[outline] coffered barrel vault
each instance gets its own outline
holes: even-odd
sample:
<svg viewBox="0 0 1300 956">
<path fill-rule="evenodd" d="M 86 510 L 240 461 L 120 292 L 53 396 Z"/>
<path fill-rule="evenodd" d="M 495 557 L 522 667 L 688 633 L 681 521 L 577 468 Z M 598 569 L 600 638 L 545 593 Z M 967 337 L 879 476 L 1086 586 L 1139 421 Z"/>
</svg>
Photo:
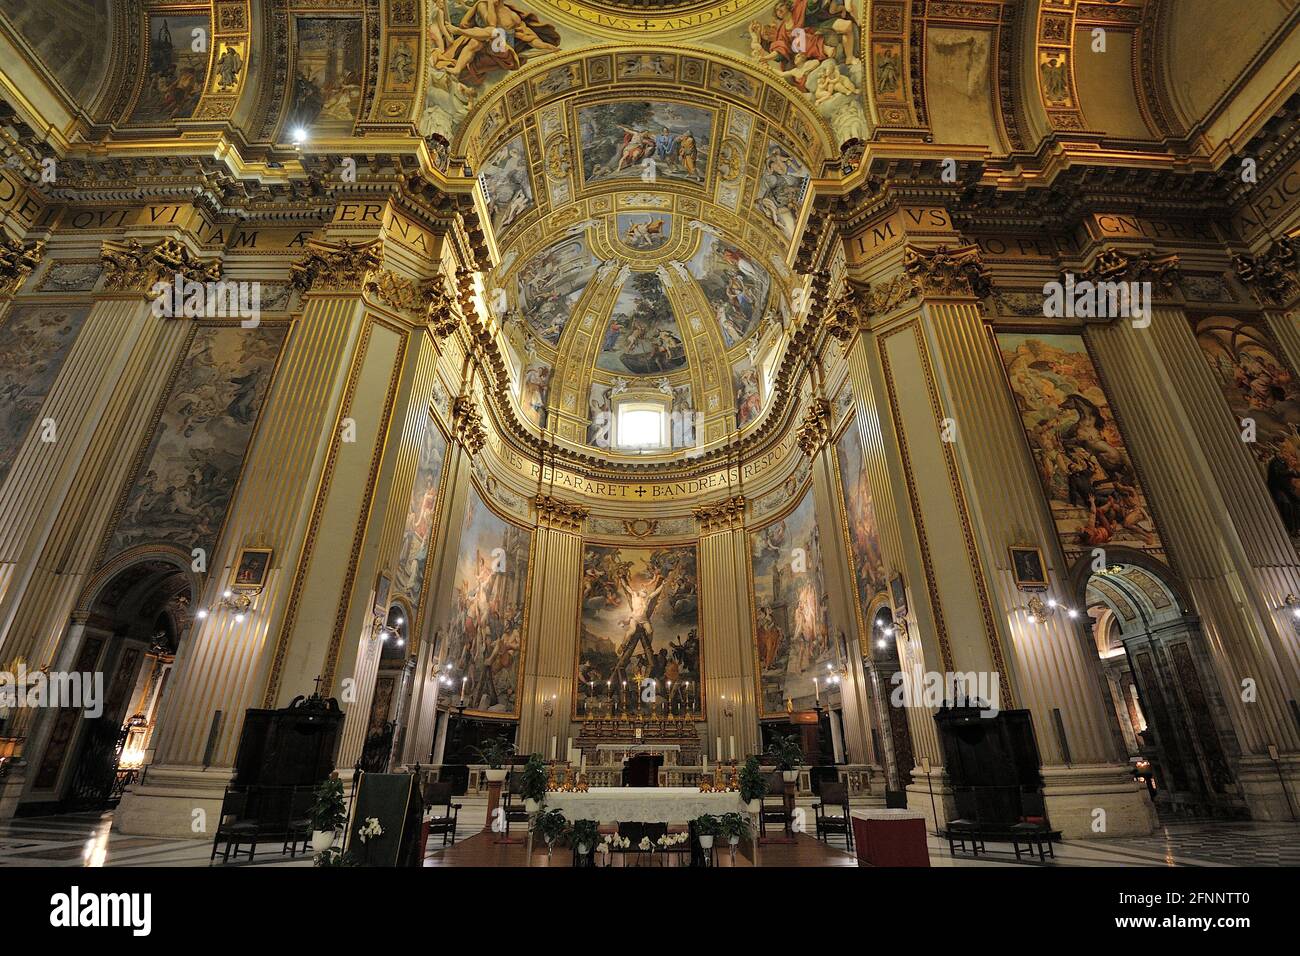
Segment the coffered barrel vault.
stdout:
<svg viewBox="0 0 1300 956">
<path fill-rule="evenodd" d="M 1030 729 L 1044 812 L 1067 839 L 1140 835 L 1179 815 L 1285 820 L 1300 771 L 1300 437 L 1296 4 L 1154 0 L 931 3 L 593 0 L 217 0 L 207 3 L 0 0 L 0 397 L 0 659 L 6 672 L 103 673 L 107 706 L 99 724 L 68 708 L 0 708 L 0 816 L 115 805 L 115 829 L 190 838 L 196 808 L 219 818 L 249 709 L 281 709 L 317 692 L 342 708 L 338 774 L 409 769 L 477 789 L 480 746 L 500 733 L 521 752 L 614 778 L 613 751 L 660 749 L 664 784 L 691 786 L 792 732 L 806 747 L 799 792 L 842 780 L 856 804 L 903 803 L 942 827 L 971 791 L 936 715 L 970 702 Z"/>
</svg>

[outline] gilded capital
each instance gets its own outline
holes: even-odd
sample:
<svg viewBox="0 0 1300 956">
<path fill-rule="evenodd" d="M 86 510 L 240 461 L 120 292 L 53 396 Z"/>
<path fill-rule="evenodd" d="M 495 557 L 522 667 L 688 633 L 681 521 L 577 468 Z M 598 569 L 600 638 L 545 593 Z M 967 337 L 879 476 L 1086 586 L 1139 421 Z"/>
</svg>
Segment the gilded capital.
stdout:
<svg viewBox="0 0 1300 956">
<path fill-rule="evenodd" d="M 829 401 L 823 398 L 819 398 L 811 402 L 797 431 L 797 441 L 802 451 L 810 458 L 815 457 L 829 439 L 831 427 L 831 406 Z"/>
<path fill-rule="evenodd" d="M 222 268 L 220 259 L 201 260 L 194 256 L 186 246 L 172 238 L 166 238 L 150 247 L 133 238 L 122 240 L 106 240 L 101 247 L 101 260 L 104 266 L 104 291 L 125 292 L 146 292 L 165 277 L 178 276 L 193 282 L 214 282 L 220 279 Z"/>
<path fill-rule="evenodd" d="M 538 494 L 533 499 L 539 526 L 575 533 L 580 532 L 584 521 L 589 514 L 589 509 L 582 506 L 561 500 L 548 495 Z"/>
<path fill-rule="evenodd" d="M 1234 271 L 1242 283 L 1248 287 L 1262 306 L 1284 306 L 1300 292 L 1300 236 L 1289 236 L 1279 240 L 1264 254 L 1258 257 L 1245 254 L 1234 257 L 1233 262 Z"/>
<path fill-rule="evenodd" d="M 943 246 L 933 249 L 924 249 L 908 245 L 904 252 L 904 274 L 913 281 L 916 291 L 923 295 L 973 297 L 980 300 L 992 293 L 991 275 L 983 262 L 978 245 L 972 244 L 957 248 Z"/>
<path fill-rule="evenodd" d="M 744 519 L 745 499 L 742 495 L 734 495 L 719 503 L 695 509 L 694 516 L 702 533 L 733 529 L 742 527 Z"/>
<path fill-rule="evenodd" d="M 1156 257 L 1148 251 L 1125 252 L 1111 248 L 1101 252 L 1090 269 L 1078 278 L 1095 283 L 1104 282 L 1150 282 L 1156 291 L 1167 294 L 1174 291 L 1181 280 L 1179 257 L 1175 255 Z"/>
<path fill-rule="evenodd" d="M 382 253 L 380 240 L 364 243 L 356 243 L 346 240 L 335 242 L 314 239 L 308 241 L 308 253 L 292 265 L 290 271 L 290 285 L 301 292 L 328 290 L 361 290 L 370 280 L 370 274 L 382 269 Z"/>
<path fill-rule="evenodd" d="M 12 294 L 17 290 L 40 262 L 44 254 L 45 242 L 41 239 L 28 244 L 15 239 L 8 239 L 0 243 L 0 294 Z"/>
<path fill-rule="evenodd" d="M 462 395 L 454 399 L 452 413 L 455 438 L 470 455 L 477 453 L 486 442 L 486 432 L 482 423 L 482 417 L 474 400 L 470 396 Z"/>
</svg>

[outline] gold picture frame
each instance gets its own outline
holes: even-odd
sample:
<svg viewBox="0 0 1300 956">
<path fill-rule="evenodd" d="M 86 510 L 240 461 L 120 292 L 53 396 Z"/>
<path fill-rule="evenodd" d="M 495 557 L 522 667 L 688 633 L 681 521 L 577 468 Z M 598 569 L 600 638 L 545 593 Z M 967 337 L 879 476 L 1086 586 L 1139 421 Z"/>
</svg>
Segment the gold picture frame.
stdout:
<svg viewBox="0 0 1300 956">
<path fill-rule="evenodd" d="M 1028 545 L 1011 545 L 1008 549 L 1015 585 L 1022 590 L 1045 590 L 1049 585 L 1045 563 L 1042 550 L 1036 546 Z"/>
<path fill-rule="evenodd" d="M 232 590 L 241 590 L 260 591 L 265 585 L 274 551 L 270 548 L 252 547 L 240 548 L 234 567 L 230 586 Z"/>
</svg>

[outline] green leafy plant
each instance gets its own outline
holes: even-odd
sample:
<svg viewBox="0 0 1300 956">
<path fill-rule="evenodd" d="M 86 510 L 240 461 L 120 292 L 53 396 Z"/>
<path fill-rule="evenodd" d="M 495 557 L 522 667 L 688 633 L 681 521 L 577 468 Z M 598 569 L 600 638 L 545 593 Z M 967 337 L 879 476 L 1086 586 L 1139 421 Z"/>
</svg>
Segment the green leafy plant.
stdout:
<svg viewBox="0 0 1300 956">
<path fill-rule="evenodd" d="M 598 822 L 594 820 L 584 819 L 574 821 L 570 831 L 570 838 L 575 846 L 584 845 L 590 849 L 594 847 L 598 838 Z"/>
<path fill-rule="evenodd" d="M 775 760 L 779 769 L 783 771 L 796 770 L 803 764 L 804 754 L 797 735 L 793 734 L 788 735 L 774 734 L 767 750 L 767 755 Z"/>
<path fill-rule="evenodd" d="M 344 851 L 336 847 L 332 847 L 318 854 L 313 864 L 318 867 L 356 867 L 361 865 L 351 851 Z"/>
<path fill-rule="evenodd" d="M 698 836 L 717 836 L 721 831 L 721 821 L 717 816 L 709 814 L 705 814 L 695 819 L 694 823 L 696 830 Z"/>
<path fill-rule="evenodd" d="M 557 809 L 539 812 L 534 818 L 531 829 L 544 840 L 549 846 L 561 841 L 568 830 L 568 822 L 561 811 Z"/>
<path fill-rule="evenodd" d="M 750 831 L 750 823 L 747 817 L 737 812 L 729 812 L 722 815 L 718 822 L 720 834 L 729 839 L 733 837 L 747 837 Z"/>
<path fill-rule="evenodd" d="M 501 734 L 485 741 L 481 747 L 470 747 L 471 751 L 484 763 L 491 769 L 501 769 L 515 753 L 515 745 Z"/>
<path fill-rule="evenodd" d="M 316 831 L 334 832 L 342 828 L 346 822 L 346 806 L 343 794 L 343 784 L 336 776 L 332 776 L 320 784 L 314 792 L 315 802 L 309 812 L 310 827 Z"/>
<path fill-rule="evenodd" d="M 750 755 L 740 769 L 739 782 L 741 799 L 747 802 L 762 799 L 767 793 L 766 777 L 761 771 L 758 757 Z"/>
<path fill-rule="evenodd" d="M 547 780 L 547 773 L 545 763 L 540 753 L 534 753 L 529 756 L 521 775 L 521 795 L 526 799 L 536 800 L 540 803 L 545 800 Z"/>
</svg>

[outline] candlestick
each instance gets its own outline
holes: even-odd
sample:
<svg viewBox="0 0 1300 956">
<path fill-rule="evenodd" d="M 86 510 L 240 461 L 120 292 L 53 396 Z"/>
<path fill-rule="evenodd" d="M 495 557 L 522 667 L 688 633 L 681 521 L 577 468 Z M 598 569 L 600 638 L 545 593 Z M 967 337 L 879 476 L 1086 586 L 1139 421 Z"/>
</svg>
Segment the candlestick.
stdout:
<svg viewBox="0 0 1300 956">
<path fill-rule="evenodd" d="M 553 762 L 556 758 L 557 737 L 553 735 L 550 742 L 550 758 Z"/>
</svg>

